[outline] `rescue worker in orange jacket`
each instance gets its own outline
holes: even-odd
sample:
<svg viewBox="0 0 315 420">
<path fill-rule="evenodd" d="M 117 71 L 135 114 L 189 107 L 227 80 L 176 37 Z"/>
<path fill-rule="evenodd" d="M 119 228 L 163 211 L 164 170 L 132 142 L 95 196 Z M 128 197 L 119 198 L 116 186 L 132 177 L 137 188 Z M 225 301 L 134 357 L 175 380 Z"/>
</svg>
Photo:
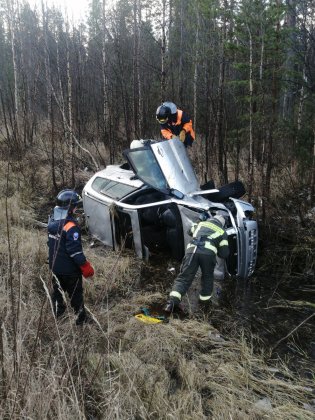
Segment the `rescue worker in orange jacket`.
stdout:
<svg viewBox="0 0 315 420">
<path fill-rule="evenodd" d="M 185 147 L 192 146 L 193 142 L 195 139 L 195 134 L 192 125 L 192 120 L 187 113 L 177 108 L 175 104 L 171 102 L 164 102 L 156 109 L 156 120 L 160 123 L 161 129 L 161 133 L 164 138 L 169 140 L 174 137 L 178 137 L 184 143 Z"/>
<path fill-rule="evenodd" d="M 82 202 L 81 196 L 72 190 L 62 190 L 57 197 L 57 205 L 54 209 L 53 213 L 49 219 L 48 227 L 49 266 L 52 271 L 52 279 L 53 287 L 52 300 L 54 313 L 57 318 L 65 312 L 66 306 L 64 300 L 64 291 L 69 295 L 71 305 L 77 315 L 76 324 L 80 325 L 88 321 L 84 305 L 82 275 L 86 278 L 94 276 L 94 270 L 90 263 L 86 258 L 83 252 L 81 240 L 81 231 L 74 214 L 77 208 Z"/>
</svg>

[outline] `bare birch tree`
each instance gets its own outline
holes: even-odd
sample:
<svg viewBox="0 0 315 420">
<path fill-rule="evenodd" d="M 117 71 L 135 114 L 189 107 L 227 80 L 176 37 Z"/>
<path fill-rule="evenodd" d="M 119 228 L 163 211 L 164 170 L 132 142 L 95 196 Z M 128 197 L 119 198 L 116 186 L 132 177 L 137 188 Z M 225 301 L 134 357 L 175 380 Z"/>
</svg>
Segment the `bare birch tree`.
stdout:
<svg viewBox="0 0 315 420">
<path fill-rule="evenodd" d="M 74 187 L 75 184 L 75 148 L 74 133 L 73 116 L 73 112 L 72 83 L 71 65 L 70 54 L 70 49 L 69 40 L 70 36 L 69 29 L 69 22 L 67 18 L 66 25 L 66 67 L 67 89 L 67 109 L 68 113 L 67 130 L 68 135 L 67 136 L 69 143 L 70 154 L 71 160 L 71 182 Z"/>
<path fill-rule="evenodd" d="M 55 130 L 53 108 L 52 84 L 51 67 L 49 52 L 48 31 L 48 18 L 43 0 L 42 0 L 41 4 L 42 14 L 42 20 L 44 39 L 44 62 L 45 66 L 46 88 L 47 118 L 49 122 L 50 128 L 49 127 L 50 135 L 50 142 L 51 170 L 52 182 L 55 190 L 57 193 L 58 187 L 56 177 L 55 154 Z"/>
<path fill-rule="evenodd" d="M 141 38 L 141 0 L 134 0 L 133 9 L 134 17 L 134 41 L 133 60 L 133 64 L 134 102 L 134 124 L 135 130 L 137 137 L 141 138 L 142 136 L 143 119 L 142 110 L 142 91 L 140 69 L 140 60 Z"/>
<path fill-rule="evenodd" d="M 166 51 L 167 47 L 166 32 L 166 24 L 167 26 L 166 17 L 166 12 L 167 0 L 162 0 L 162 12 L 161 33 L 161 75 L 160 96 L 160 101 L 163 102 L 166 98 L 166 56 L 167 52 Z"/>
<path fill-rule="evenodd" d="M 223 20 L 222 27 L 220 30 L 220 36 L 221 36 L 219 49 L 219 71 L 218 82 L 217 109 L 215 122 L 214 141 L 217 148 L 218 170 L 220 180 L 222 184 L 227 183 L 227 173 L 225 165 L 225 149 L 224 142 L 223 123 L 225 83 L 226 60 L 225 53 L 225 45 L 227 29 L 226 24 L 227 26 L 226 18 L 227 17 L 223 16 Z"/>
<path fill-rule="evenodd" d="M 103 95 L 103 140 L 104 144 L 108 144 L 109 149 L 110 161 L 111 164 L 114 163 L 114 158 L 115 154 L 114 147 L 114 143 L 112 140 L 112 135 L 110 125 L 109 100 L 109 91 L 107 71 L 108 64 L 107 63 L 107 57 L 106 34 L 106 0 L 103 0 L 102 3 L 102 73 Z"/>
<path fill-rule="evenodd" d="M 13 90 L 14 94 L 13 96 L 14 100 L 13 104 L 14 104 L 12 135 L 16 142 L 18 142 L 19 122 L 20 107 L 19 94 L 19 85 L 18 66 L 17 47 L 16 43 L 17 43 L 16 35 L 17 29 L 18 1 L 19 0 L 6 0 L 6 11 L 8 28 L 10 36 L 11 48 L 12 60 L 14 83 Z"/>
<path fill-rule="evenodd" d="M 251 30 L 247 23 L 247 27 L 249 39 L 249 145 L 248 168 L 248 193 L 249 199 L 251 199 L 253 186 L 254 168 L 253 144 L 253 43 Z"/>
</svg>

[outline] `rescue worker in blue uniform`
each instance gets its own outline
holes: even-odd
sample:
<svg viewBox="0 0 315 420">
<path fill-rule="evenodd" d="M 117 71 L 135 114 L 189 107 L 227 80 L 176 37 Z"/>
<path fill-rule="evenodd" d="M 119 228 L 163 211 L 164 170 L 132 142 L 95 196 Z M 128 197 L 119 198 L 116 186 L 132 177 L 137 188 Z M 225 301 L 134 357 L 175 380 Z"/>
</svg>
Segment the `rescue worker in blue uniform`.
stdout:
<svg viewBox="0 0 315 420">
<path fill-rule="evenodd" d="M 195 135 L 192 124 L 192 120 L 186 112 L 179 109 L 177 107 L 173 102 L 164 102 L 156 109 L 156 119 L 160 124 L 162 137 L 169 140 L 174 137 L 178 137 L 184 144 L 186 148 L 192 146 L 195 139 Z"/>
<path fill-rule="evenodd" d="M 52 279 L 53 287 L 52 300 L 55 317 L 59 317 L 65 312 L 66 306 L 63 297 L 64 291 L 69 295 L 72 308 L 77 315 L 76 324 L 78 325 L 82 324 L 88 320 L 86 312 L 84 307 L 82 275 L 86 278 L 94 276 L 94 270 L 90 263 L 86 258 L 83 252 L 81 240 L 81 230 L 74 215 L 77 207 L 82 204 L 82 199 L 75 191 L 67 189 L 60 192 L 57 197 L 57 202 L 52 215 L 49 217 L 48 228 L 49 266 L 52 271 Z"/>
<path fill-rule="evenodd" d="M 202 275 L 201 278 L 201 289 L 199 297 L 199 302 L 204 309 L 211 308 L 211 301 L 213 290 L 213 275 L 216 264 L 216 256 L 223 258 L 227 258 L 229 254 L 228 237 L 224 229 L 225 221 L 223 215 L 215 215 L 212 219 L 208 212 L 203 212 L 200 216 L 200 222 L 192 225 L 189 234 L 193 237 L 192 241 L 188 244 L 185 255 L 182 262 L 180 272 L 175 281 L 172 290 L 169 295 L 169 299 L 164 309 L 169 314 L 179 307 L 182 298 L 187 292 L 193 281 L 199 267 L 201 268 Z"/>
</svg>

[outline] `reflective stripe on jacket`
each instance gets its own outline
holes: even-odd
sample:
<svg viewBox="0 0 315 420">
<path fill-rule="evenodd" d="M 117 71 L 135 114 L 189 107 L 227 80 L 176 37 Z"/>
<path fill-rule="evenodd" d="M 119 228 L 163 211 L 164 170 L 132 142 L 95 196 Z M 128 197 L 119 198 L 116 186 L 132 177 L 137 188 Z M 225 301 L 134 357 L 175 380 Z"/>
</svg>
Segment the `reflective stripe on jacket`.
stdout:
<svg viewBox="0 0 315 420">
<path fill-rule="evenodd" d="M 205 221 L 202 221 L 197 224 L 194 224 L 191 229 L 191 232 L 193 236 L 193 240 L 188 244 L 187 248 L 187 252 L 191 253 L 194 252 L 209 253 L 209 251 L 214 253 L 220 257 L 225 259 L 229 255 L 229 251 L 228 238 L 226 233 L 224 229 L 220 226 L 218 221 L 213 220 L 209 220 Z"/>
</svg>

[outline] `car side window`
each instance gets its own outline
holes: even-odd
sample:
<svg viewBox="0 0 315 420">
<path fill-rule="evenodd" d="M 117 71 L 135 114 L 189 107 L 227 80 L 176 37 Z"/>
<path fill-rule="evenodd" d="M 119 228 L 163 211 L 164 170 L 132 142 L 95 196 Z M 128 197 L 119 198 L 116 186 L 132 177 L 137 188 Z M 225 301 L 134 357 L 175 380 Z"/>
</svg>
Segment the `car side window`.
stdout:
<svg viewBox="0 0 315 420">
<path fill-rule="evenodd" d="M 98 177 L 93 181 L 92 186 L 93 190 L 101 194 L 103 194 L 114 199 L 120 199 L 130 193 L 136 190 L 136 188 L 119 182 L 99 177 Z"/>
</svg>

